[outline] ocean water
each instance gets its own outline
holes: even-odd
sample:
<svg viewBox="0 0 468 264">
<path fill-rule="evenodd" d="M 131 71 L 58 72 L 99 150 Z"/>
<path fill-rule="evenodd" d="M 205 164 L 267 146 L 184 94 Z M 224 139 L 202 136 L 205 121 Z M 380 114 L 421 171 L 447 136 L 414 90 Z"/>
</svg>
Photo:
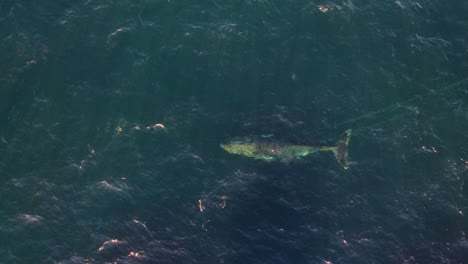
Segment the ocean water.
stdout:
<svg viewBox="0 0 468 264">
<path fill-rule="evenodd" d="M 31 1 L 3 0 L 0 9 L 0 263 L 398 263 L 468 263 L 468 193 L 465 182 L 468 178 L 468 2 L 432 0 L 360 1 L 246 0 L 242 1 L 130 0 Z M 354 130 L 349 144 L 350 168 L 344 171 L 330 153 L 322 153 L 291 162 L 266 162 L 228 154 L 218 146 L 232 138 L 263 134 L 285 144 L 332 145 L 346 128 Z"/>
</svg>

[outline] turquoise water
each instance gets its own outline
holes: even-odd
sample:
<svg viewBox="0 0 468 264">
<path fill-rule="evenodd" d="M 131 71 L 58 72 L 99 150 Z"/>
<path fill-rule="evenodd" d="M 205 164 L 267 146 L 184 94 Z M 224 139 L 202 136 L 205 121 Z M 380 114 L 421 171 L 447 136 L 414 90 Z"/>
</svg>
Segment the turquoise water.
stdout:
<svg viewBox="0 0 468 264">
<path fill-rule="evenodd" d="M 467 263 L 468 259 L 467 225 L 468 201 L 465 187 L 468 165 L 467 51 L 468 5 L 465 1 L 291 1 L 219 1 L 112 1 L 108 0 L 23 2 L 11 0 L 0 3 L 0 263 Z M 283 144 L 332 145 L 346 129 L 354 130 L 349 144 L 350 168 L 345 171 L 328 152 L 285 163 L 254 160 L 225 153 L 218 145 L 234 138 L 262 135 Z"/>
</svg>

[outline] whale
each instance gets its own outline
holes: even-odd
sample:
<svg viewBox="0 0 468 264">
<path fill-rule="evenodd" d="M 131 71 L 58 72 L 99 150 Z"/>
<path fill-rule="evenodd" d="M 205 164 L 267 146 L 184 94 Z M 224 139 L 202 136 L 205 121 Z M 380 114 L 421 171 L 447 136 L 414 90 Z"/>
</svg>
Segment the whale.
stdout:
<svg viewBox="0 0 468 264">
<path fill-rule="evenodd" d="M 228 153 L 247 157 L 259 160 L 269 161 L 273 161 L 277 160 L 287 162 L 308 156 L 315 153 L 324 152 L 332 152 L 338 163 L 343 169 L 349 169 L 348 146 L 351 135 L 351 129 L 348 129 L 341 135 L 333 146 L 314 146 L 290 144 L 272 140 L 268 140 L 263 137 L 252 137 L 232 140 L 226 143 L 220 144 L 220 147 Z"/>
</svg>

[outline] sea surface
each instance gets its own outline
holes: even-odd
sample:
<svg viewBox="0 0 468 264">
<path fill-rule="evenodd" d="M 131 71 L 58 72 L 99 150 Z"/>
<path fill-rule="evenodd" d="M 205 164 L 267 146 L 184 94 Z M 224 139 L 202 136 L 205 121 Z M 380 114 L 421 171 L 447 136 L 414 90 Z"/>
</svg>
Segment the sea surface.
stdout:
<svg viewBox="0 0 468 264">
<path fill-rule="evenodd" d="M 276 263 L 321 264 L 374 263 L 468 263 L 468 1 L 464 0 L 307 0 L 46 0 L 42 1 L 4 0 L 0 2 L 0 263 L 234 263 L 245 264 Z M 289 162 L 255 160 L 227 153 L 219 145 L 236 137 L 261 136 L 286 144 L 333 145 L 345 129 L 353 129 L 349 145 L 350 169 L 344 170 L 330 153 L 321 153 Z"/>
</svg>

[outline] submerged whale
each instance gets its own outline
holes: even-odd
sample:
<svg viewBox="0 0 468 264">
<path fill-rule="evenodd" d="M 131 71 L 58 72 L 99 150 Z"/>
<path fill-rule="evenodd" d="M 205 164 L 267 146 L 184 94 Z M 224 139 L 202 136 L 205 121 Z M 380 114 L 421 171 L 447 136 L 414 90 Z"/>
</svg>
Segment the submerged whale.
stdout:
<svg viewBox="0 0 468 264">
<path fill-rule="evenodd" d="M 287 161 L 303 157 L 315 153 L 325 151 L 331 151 L 340 165 L 345 169 L 349 169 L 348 152 L 347 150 L 349 141 L 351 134 L 351 130 L 347 129 L 340 137 L 334 146 L 308 146 L 302 145 L 284 144 L 273 141 L 261 139 L 254 139 L 234 140 L 226 144 L 222 144 L 219 146 L 229 153 L 267 161 L 279 160 L 283 161 Z"/>
</svg>

